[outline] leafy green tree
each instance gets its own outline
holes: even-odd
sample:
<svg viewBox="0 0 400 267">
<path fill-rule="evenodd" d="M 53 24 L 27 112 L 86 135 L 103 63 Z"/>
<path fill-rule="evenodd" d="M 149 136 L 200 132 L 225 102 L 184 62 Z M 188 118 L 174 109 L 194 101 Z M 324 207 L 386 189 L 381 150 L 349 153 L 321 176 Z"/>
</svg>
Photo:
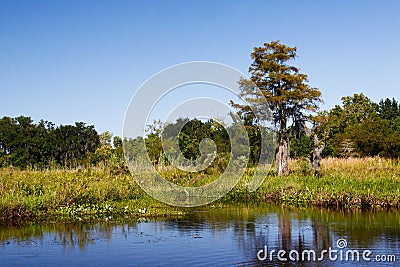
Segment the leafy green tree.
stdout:
<svg viewBox="0 0 400 267">
<path fill-rule="evenodd" d="M 16 118 L 3 117 L 0 121 L 0 164 L 3 166 L 13 166 L 21 168 L 32 167 L 43 168 L 51 166 L 59 165 L 67 167 L 85 163 L 98 146 L 98 136 L 93 126 L 87 126 L 82 122 L 78 122 L 73 125 L 68 125 L 56 127 L 53 123 L 42 120 L 35 125 L 30 117 L 20 116 Z"/>
<path fill-rule="evenodd" d="M 389 123 L 390 131 L 393 132 L 400 132 L 400 116 L 398 116 L 388 121 Z"/>
<path fill-rule="evenodd" d="M 113 139 L 113 147 L 111 153 L 111 154 L 107 160 L 107 166 L 111 174 L 115 174 L 128 173 L 129 171 L 127 166 L 125 162 L 123 147 L 123 143 L 122 138 L 118 136 L 114 136 Z"/>
<path fill-rule="evenodd" d="M 337 105 L 329 111 L 320 112 L 314 119 L 315 125 L 315 129 L 314 130 L 318 137 L 325 145 L 323 153 L 324 156 L 332 156 L 345 157 L 368 154 L 370 152 L 365 152 L 361 145 L 362 141 L 357 139 L 356 132 L 362 133 L 360 127 L 361 124 L 367 127 L 368 123 L 371 123 L 378 118 L 378 105 L 372 101 L 366 96 L 361 93 L 348 96 L 342 97 L 342 105 Z"/>
<path fill-rule="evenodd" d="M 311 137 L 305 134 L 301 134 L 298 138 L 291 136 L 290 141 L 291 146 L 290 149 L 290 157 L 293 158 L 307 158 L 309 157 L 312 150 L 313 144 L 313 140 L 312 142 Z"/>
<path fill-rule="evenodd" d="M 355 94 L 352 96 L 348 96 L 342 97 L 342 101 L 344 116 L 345 116 L 344 121 L 346 127 L 359 123 L 363 122 L 365 120 L 377 117 L 378 111 L 378 105 L 370 100 L 368 97 L 361 93 L 362 94 Z"/>
<path fill-rule="evenodd" d="M 338 105 L 329 111 L 322 112 L 318 114 L 315 119 L 317 121 L 315 131 L 318 136 L 323 139 L 326 144 L 324 151 L 324 156 L 337 156 L 341 157 L 360 156 L 381 156 L 393 158 L 398 158 L 400 155 L 398 151 L 400 150 L 400 127 L 399 104 L 395 99 L 389 99 L 381 100 L 378 105 L 362 93 L 348 96 L 342 98 L 342 105 Z"/>
<path fill-rule="evenodd" d="M 161 156 L 162 156 L 162 146 L 161 137 L 156 133 L 151 133 L 150 135 L 149 133 L 145 139 L 145 144 L 147 152 L 149 158 L 153 163 L 154 164 L 158 164 Z"/>
<path fill-rule="evenodd" d="M 108 131 L 101 133 L 99 136 L 100 143 L 102 146 L 107 145 L 111 147 L 111 143 L 113 134 Z"/>
<path fill-rule="evenodd" d="M 8 117 L 3 117 L 0 121 L 0 167 L 5 166 L 10 164 L 10 158 L 16 147 L 15 140 L 16 140 L 17 130 L 17 126 L 15 122 L 15 119 Z"/>
<path fill-rule="evenodd" d="M 104 170 L 104 171 L 108 170 L 111 174 L 118 174 L 128 172 L 127 166 L 126 166 L 124 157 L 123 144 L 122 138 L 118 136 L 113 137 L 112 133 L 107 131 L 99 135 L 100 145 L 96 150 L 95 154 L 100 163 Z M 128 142 L 125 147 L 127 149 L 133 149 L 130 142 Z M 112 139 L 112 145 L 110 144 Z"/>
<path fill-rule="evenodd" d="M 123 142 L 121 137 L 117 136 L 116 135 L 113 139 L 113 146 L 115 150 L 115 152 L 119 157 L 123 157 Z"/>
<path fill-rule="evenodd" d="M 250 79 L 262 93 L 266 100 L 268 107 L 264 107 L 260 102 L 259 98 L 254 96 L 255 88 L 248 86 L 249 82 L 245 80 L 240 81 L 242 89 L 243 95 L 247 97 L 247 100 L 259 110 L 271 109 L 273 113 L 273 118 L 278 130 L 278 150 L 276 154 L 276 160 L 278 175 L 288 174 L 289 170 L 288 160 L 290 147 L 289 132 L 290 127 L 298 124 L 302 124 L 308 120 L 309 112 L 316 111 L 321 100 L 321 94 L 319 90 L 308 85 L 308 79 L 306 74 L 301 74 L 299 68 L 289 64 L 297 57 L 297 48 L 284 45 L 278 41 L 274 41 L 269 43 L 265 43 L 263 47 L 255 47 L 251 55 L 253 61 L 249 69 L 251 75 Z"/>
<path fill-rule="evenodd" d="M 349 127 L 348 131 L 347 136 L 349 136 L 351 141 L 354 142 L 355 148 L 359 156 L 375 156 L 384 154 L 385 146 L 386 139 L 389 134 L 388 122 L 378 117 L 365 120 L 361 123 Z"/>
<path fill-rule="evenodd" d="M 400 132 L 398 131 L 394 132 L 392 132 L 387 135 L 384 142 L 383 143 L 384 149 L 382 153 L 382 156 L 398 160 L 400 157 Z"/>
<path fill-rule="evenodd" d="M 87 126 L 82 122 L 76 122 L 75 125 L 61 125 L 55 129 L 55 134 L 57 154 L 56 157 L 59 163 L 60 164 L 66 167 L 76 167 L 79 163 L 84 161 L 90 154 L 95 152 L 98 147 L 100 143 L 99 137 L 96 131 L 93 126 Z"/>
<path fill-rule="evenodd" d="M 124 150 L 124 156 L 127 161 L 128 162 L 137 165 L 141 165 L 145 160 L 145 152 L 146 154 L 144 143 L 145 142 L 143 137 L 139 136 L 139 137 L 133 139 L 133 138 L 130 139 L 124 138 L 123 142 Z"/>
<path fill-rule="evenodd" d="M 104 170 L 107 168 L 109 160 L 111 159 L 112 153 L 112 148 L 111 146 L 106 144 L 101 146 L 96 149 L 95 153 L 100 162 L 101 162 L 104 169 Z"/>
<path fill-rule="evenodd" d="M 400 116 L 400 107 L 398 101 L 397 101 L 393 98 L 392 100 L 388 98 L 387 97 L 384 101 L 383 98 L 379 103 L 378 111 L 379 115 L 382 119 L 390 121 L 391 120 L 395 119 Z"/>
</svg>

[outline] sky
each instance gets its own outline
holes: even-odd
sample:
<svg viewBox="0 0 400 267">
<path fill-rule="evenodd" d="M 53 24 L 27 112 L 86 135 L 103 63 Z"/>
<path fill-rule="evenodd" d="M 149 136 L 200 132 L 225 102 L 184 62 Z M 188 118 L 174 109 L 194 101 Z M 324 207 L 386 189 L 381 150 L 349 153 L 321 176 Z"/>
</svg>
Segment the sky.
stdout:
<svg viewBox="0 0 400 267">
<path fill-rule="evenodd" d="M 46 1 L 0 0 L 0 117 L 7 116 L 15 117 L 21 115 L 30 116 L 36 122 L 42 119 L 58 124 L 72 124 L 79 120 L 95 126 L 99 132 L 110 131 L 116 135 L 122 135 L 123 121 L 127 107 L 136 90 L 150 77 L 160 71 L 176 64 L 193 61 L 210 61 L 225 64 L 246 73 L 251 62 L 250 54 L 253 48 L 267 42 L 278 40 L 287 45 L 297 47 L 298 59 L 293 63 L 309 76 L 309 84 L 321 90 L 324 103 L 320 109 L 329 109 L 342 102 L 340 97 L 362 92 L 374 101 L 389 97 L 400 99 L 399 73 L 398 66 L 400 62 L 400 1 L 267 1 L 154 1 L 54 0 Z"/>
</svg>

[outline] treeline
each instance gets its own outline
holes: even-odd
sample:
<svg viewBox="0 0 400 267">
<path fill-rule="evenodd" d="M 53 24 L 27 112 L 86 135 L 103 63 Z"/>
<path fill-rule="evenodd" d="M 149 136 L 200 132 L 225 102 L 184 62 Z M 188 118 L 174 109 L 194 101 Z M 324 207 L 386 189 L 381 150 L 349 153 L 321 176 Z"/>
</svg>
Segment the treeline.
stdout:
<svg viewBox="0 0 400 267">
<path fill-rule="evenodd" d="M 315 146 L 313 137 L 317 136 L 324 148 L 322 153 L 324 157 L 354 157 L 377 156 L 396 159 L 400 157 L 400 105 L 396 99 L 385 99 L 375 103 L 363 94 L 342 97 L 342 103 L 327 111 L 320 112 L 309 120 L 312 124 L 294 125 L 290 132 L 290 158 L 309 157 Z M 98 165 L 118 171 L 126 171 L 123 154 L 123 140 L 117 136 L 113 137 L 109 132 L 98 134 L 93 126 L 78 121 L 73 125 L 61 125 L 56 127 L 54 123 L 43 120 L 35 124 L 30 117 L 21 116 L 16 118 L 4 117 L 0 120 L 0 166 L 12 166 L 22 168 L 73 167 L 93 165 Z M 217 151 L 214 168 L 222 168 L 227 165 L 231 148 L 231 140 L 239 144 L 241 136 L 233 136 L 234 140 L 228 135 L 229 128 L 214 120 L 203 121 L 195 119 L 180 118 L 175 122 L 159 126 L 151 125 L 147 136 L 125 141 L 126 155 L 133 158 L 144 157 L 144 152 L 137 144 L 144 143 L 149 157 L 153 164 L 169 164 L 164 152 L 179 154 L 178 150 L 173 145 L 169 146 L 171 142 L 178 142 L 180 151 L 187 160 L 195 160 L 208 154 L 201 155 L 200 150 L 202 139 L 213 139 Z M 250 149 L 250 165 L 256 164 L 259 160 L 261 140 L 261 129 L 254 123 L 254 119 L 249 113 L 237 112 L 247 131 Z M 203 143 L 203 148 L 213 151 L 215 147 Z M 167 147 L 170 151 L 163 151 Z"/>
<path fill-rule="evenodd" d="M 70 167 L 89 163 L 94 160 L 93 154 L 100 144 L 99 136 L 93 126 L 88 126 L 82 122 L 76 122 L 75 125 L 61 125 L 56 127 L 54 123 L 42 120 L 36 125 L 30 117 L 20 116 L 15 118 L 3 117 L 0 121 L 0 166 L 11 166 L 23 168 L 30 167 L 36 167 L 41 168 L 49 166 L 57 166 Z"/>
<path fill-rule="evenodd" d="M 112 134 L 106 132 L 99 135 L 93 125 L 87 125 L 82 122 L 76 122 L 75 125 L 64 125 L 56 126 L 51 122 L 42 120 L 36 125 L 30 117 L 21 116 L 14 118 L 6 117 L 0 118 L 0 167 L 37 168 L 35 169 L 52 168 L 72 168 L 99 165 L 105 166 L 112 165 L 117 169 L 124 169 L 123 161 L 122 142 L 121 138 L 117 136 L 112 139 Z"/>
<path fill-rule="evenodd" d="M 291 136 L 291 158 L 308 157 L 314 147 L 313 136 L 317 135 L 324 148 L 321 154 L 325 157 L 356 157 L 379 156 L 387 158 L 396 159 L 400 158 L 400 106 L 397 100 L 388 98 L 380 100 L 377 104 L 362 93 L 351 96 L 342 97 L 342 103 L 327 111 L 322 111 L 310 119 L 314 126 L 309 129 L 304 127 L 298 136 Z"/>
<path fill-rule="evenodd" d="M 170 160 L 173 159 L 181 163 L 185 160 L 193 161 L 198 159 L 202 162 L 206 161 L 212 154 L 216 148 L 216 153 L 215 158 L 208 170 L 212 169 L 216 171 L 225 169 L 228 163 L 229 157 L 231 150 L 231 144 L 228 132 L 219 122 L 211 119 L 206 121 L 202 121 L 197 119 L 190 120 L 187 118 L 179 118 L 173 123 L 150 125 L 146 138 L 138 137 L 134 139 L 125 140 L 125 154 L 129 162 L 135 162 L 139 164 L 142 158 L 147 154 L 149 158 L 154 165 L 170 165 Z M 210 143 L 204 142 L 201 144 L 202 140 L 212 139 L 216 147 L 212 146 Z M 200 148 L 203 149 L 203 155 Z M 167 155 L 171 156 L 168 159 Z"/>
<path fill-rule="evenodd" d="M 205 122 L 197 119 L 190 120 L 187 118 L 178 118 L 175 123 L 170 123 L 152 130 L 145 140 L 146 147 L 150 158 L 156 164 L 160 159 L 160 154 L 162 157 L 164 153 L 161 141 L 165 142 L 165 147 L 170 147 L 170 150 L 174 149 L 172 143 L 176 137 L 179 145 L 179 148 L 182 154 L 186 159 L 193 160 L 197 159 L 200 155 L 200 142 L 206 138 L 212 139 L 216 145 L 218 153 L 229 153 L 231 149 L 230 141 L 228 133 L 221 124 L 214 120 L 209 120 Z M 179 152 L 177 151 L 167 151 L 174 154 Z"/>
<path fill-rule="evenodd" d="M 322 153 L 323 157 L 356 157 L 377 156 L 395 159 L 400 158 L 400 105 L 396 99 L 383 99 L 377 103 L 372 101 L 362 93 L 343 97 L 341 105 L 337 105 L 330 110 L 319 112 L 316 116 L 310 117 L 309 122 L 289 127 L 290 151 L 290 158 L 310 158 L 315 145 L 313 138 L 316 134 L 323 147 Z M 179 147 L 183 155 L 187 158 L 193 160 L 200 156 L 199 145 L 204 138 L 211 138 L 216 143 L 219 158 L 227 156 L 230 151 L 230 138 L 224 127 L 217 122 L 212 120 L 204 122 L 196 119 L 192 120 L 186 119 L 179 119 L 174 123 L 170 123 L 158 128 L 154 127 L 150 134 L 144 140 L 148 154 L 155 165 L 161 161 L 169 163 L 165 157 L 161 141 L 168 142 L 177 132 L 177 128 L 182 130 L 178 135 L 179 140 Z M 249 139 L 250 151 L 250 165 L 257 164 L 259 158 L 261 141 L 260 128 L 255 122 L 255 117 L 250 113 L 241 111 L 237 113 L 245 125 Z M 132 145 L 138 140 L 131 140 Z M 134 145 L 128 146 L 133 150 Z"/>
<path fill-rule="evenodd" d="M 330 156 L 335 157 L 354 157 L 377 156 L 396 159 L 400 157 L 400 106 L 397 100 L 388 98 L 375 103 L 363 94 L 355 94 L 351 96 L 342 97 L 342 104 L 336 106 L 329 111 L 319 113 L 314 119 L 315 127 L 314 131 L 326 145 L 322 154 L 326 157 Z"/>
</svg>

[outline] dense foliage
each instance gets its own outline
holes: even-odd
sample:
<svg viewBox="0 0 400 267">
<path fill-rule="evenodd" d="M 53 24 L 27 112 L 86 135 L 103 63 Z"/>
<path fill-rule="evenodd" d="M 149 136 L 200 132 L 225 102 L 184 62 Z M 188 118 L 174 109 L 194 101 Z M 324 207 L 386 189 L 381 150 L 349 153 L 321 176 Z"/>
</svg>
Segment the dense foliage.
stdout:
<svg viewBox="0 0 400 267">
<path fill-rule="evenodd" d="M 380 156 L 390 158 L 400 158 L 400 108 L 398 102 L 394 99 L 386 99 L 382 100 L 378 103 L 371 101 L 368 97 L 363 94 L 355 94 L 351 96 L 342 97 L 342 105 L 338 105 L 329 111 L 322 112 L 316 117 L 317 122 L 316 131 L 326 143 L 324 151 L 324 156 L 344 157 L 357 156 L 361 157 L 370 156 Z"/>
<path fill-rule="evenodd" d="M 60 167 L 73 167 L 99 164 L 118 173 L 127 171 L 123 156 L 123 140 L 116 135 L 113 139 L 111 133 L 107 132 L 98 135 L 93 126 L 88 126 L 82 122 L 77 122 L 73 125 L 61 125 L 56 127 L 53 123 L 42 120 L 35 125 L 30 117 L 21 116 L 16 118 L 4 117 L 0 120 L 0 166 L 12 166 L 22 168 L 33 167 L 37 168 Z M 324 157 L 354 157 L 377 156 L 396 159 L 400 157 L 400 106 L 397 100 L 388 98 L 376 103 L 363 94 L 342 97 L 342 104 L 336 106 L 330 110 L 321 112 L 313 118 L 314 128 L 307 128 L 304 124 L 296 129 L 289 127 L 288 132 L 290 143 L 290 158 L 308 158 L 313 148 L 312 134 L 318 135 L 325 145 L 323 152 Z M 176 122 L 153 128 L 144 139 L 141 137 L 128 141 L 125 147 L 132 156 L 144 156 L 145 151 L 134 151 L 137 147 L 135 143 L 145 142 L 148 155 L 154 164 L 164 163 L 168 164 L 162 145 L 162 140 L 167 143 L 177 136 L 179 148 L 185 158 L 195 160 L 201 156 L 200 149 L 202 140 L 209 139 L 214 141 L 217 151 L 216 164 L 217 168 L 225 166 L 231 150 L 230 137 L 224 126 L 214 120 L 203 121 L 195 119 L 180 118 Z M 250 150 L 250 166 L 258 163 L 260 151 L 260 129 L 254 122 L 251 112 L 242 109 L 237 112 L 244 123 L 249 138 Z"/>
<path fill-rule="evenodd" d="M 125 141 L 125 155 L 128 156 L 129 161 L 138 161 L 147 154 L 150 160 L 156 165 L 169 165 L 171 163 L 166 155 L 171 155 L 171 158 L 178 160 L 184 158 L 191 161 L 199 160 L 204 161 L 216 151 L 214 165 L 210 168 L 216 168 L 223 171 L 227 164 L 228 155 L 231 149 L 230 137 L 224 126 L 214 120 L 203 121 L 196 119 L 190 120 L 187 118 L 179 118 L 173 123 L 168 123 L 164 125 L 153 126 L 145 138 L 139 137 Z M 201 142 L 206 140 L 213 141 L 214 145 L 209 144 L 212 142 Z M 143 150 L 142 142 L 144 142 L 146 151 Z M 200 152 L 203 148 L 203 153 Z"/>
<path fill-rule="evenodd" d="M 47 121 L 41 121 L 37 124 L 33 123 L 32 118 L 21 116 L 16 118 L 4 117 L 0 120 L 0 166 L 11 166 L 23 168 L 30 167 L 36 167 L 41 168 L 51 166 L 59 166 L 70 167 L 88 163 L 99 144 L 99 137 L 93 126 L 88 126 L 82 122 L 76 122 L 75 125 L 61 125 L 57 127 L 52 123 Z"/>
</svg>

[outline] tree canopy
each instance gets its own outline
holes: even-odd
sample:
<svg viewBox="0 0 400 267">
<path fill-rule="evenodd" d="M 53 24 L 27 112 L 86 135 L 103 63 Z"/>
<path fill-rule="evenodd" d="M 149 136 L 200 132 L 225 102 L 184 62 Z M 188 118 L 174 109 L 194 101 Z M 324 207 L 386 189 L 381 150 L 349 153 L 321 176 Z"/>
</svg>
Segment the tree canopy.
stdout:
<svg viewBox="0 0 400 267">
<path fill-rule="evenodd" d="M 380 156 L 394 158 L 400 157 L 400 115 L 398 102 L 394 99 L 388 99 L 381 100 L 378 104 L 372 101 L 362 93 L 349 96 L 342 97 L 342 105 L 337 105 L 329 111 L 321 112 L 317 117 L 317 122 L 316 133 L 326 142 L 326 146 L 323 152 L 324 156 L 344 157 L 355 156 Z"/>
<path fill-rule="evenodd" d="M 0 121 L 0 165 L 5 166 L 12 166 L 24 168 L 29 167 L 44 167 L 56 165 L 69 167 L 87 163 L 91 155 L 99 145 L 99 137 L 93 125 L 89 126 L 82 122 L 76 122 L 75 125 L 61 125 L 57 127 L 51 122 L 41 120 L 38 124 L 34 124 L 30 117 L 20 116 L 15 118 L 3 117 Z"/>
</svg>

